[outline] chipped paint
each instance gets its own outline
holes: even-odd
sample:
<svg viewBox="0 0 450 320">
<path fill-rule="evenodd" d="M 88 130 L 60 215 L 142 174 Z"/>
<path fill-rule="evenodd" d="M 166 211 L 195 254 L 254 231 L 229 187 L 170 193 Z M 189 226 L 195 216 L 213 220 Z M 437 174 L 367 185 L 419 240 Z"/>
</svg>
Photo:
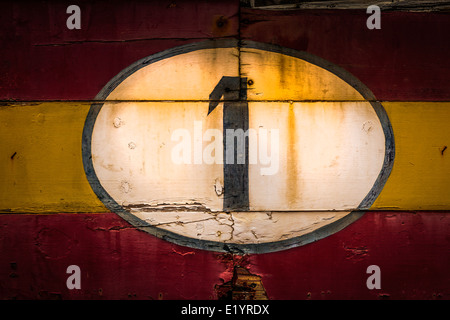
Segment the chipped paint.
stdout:
<svg viewBox="0 0 450 320">
<path fill-rule="evenodd" d="M 173 206 L 158 205 L 156 206 L 143 206 L 133 207 L 130 212 L 149 225 L 178 234 L 195 235 L 197 239 L 234 244 L 257 244 L 268 243 L 282 240 L 286 240 L 308 234 L 340 219 L 351 213 L 349 212 L 265 212 L 261 211 L 243 212 L 213 212 L 204 208 L 200 212 L 198 205 L 190 206 L 190 210 L 186 210 L 186 205 L 175 206 L 175 212 Z"/>
<path fill-rule="evenodd" d="M 84 163 L 87 176 L 94 190 L 109 208 L 143 230 L 180 244 L 223 251 L 225 243 L 242 252 L 263 252 L 277 248 L 260 246 L 279 242 L 282 249 L 315 241 L 342 228 L 359 217 L 361 213 L 350 215 L 352 211 L 368 208 L 381 190 L 390 172 L 394 154 L 393 138 L 389 121 L 381 104 L 373 101 L 373 95 L 356 79 L 340 68 L 311 55 L 264 44 L 228 40 L 188 45 L 142 59 L 115 76 L 95 98 L 101 102 L 92 105 L 84 130 Z M 236 148 L 236 159 L 230 159 L 227 151 L 229 129 L 245 131 L 249 138 L 243 150 Z M 205 160 L 205 151 L 224 156 L 215 161 Z M 205 146 L 212 131 L 215 141 Z M 270 142 L 262 137 L 270 132 Z M 270 149 L 270 169 L 266 167 Z M 232 123 L 242 121 L 242 128 Z M 182 155 L 182 161 L 173 159 Z M 325 232 L 324 226 L 333 226 Z"/>
<path fill-rule="evenodd" d="M 105 1 L 83 3 L 83 28 L 74 33 L 64 29 L 66 4 L 49 2 L 32 5 L 9 1 L 3 5 L 3 25 L 6 45 L 0 64 L 0 135 L 1 139 L 0 230 L 0 295 L 4 299 L 217 299 L 216 286 L 231 282 L 239 267 L 261 281 L 269 299 L 448 299 L 448 260 L 449 199 L 449 114 L 448 40 L 448 1 L 379 1 L 382 11 L 382 29 L 375 32 L 364 29 L 367 16 L 364 1 L 243 1 L 172 1 L 118 2 L 107 6 Z M 321 239 L 320 226 L 330 220 L 336 226 L 351 213 L 336 221 L 336 216 L 347 211 L 277 211 L 268 204 L 259 210 L 225 212 L 205 203 L 210 199 L 220 202 L 226 194 L 222 170 L 217 170 L 206 183 L 208 197 L 174 197 L 170 195 L 150 201 L 123 201 L 117 205 L 142 215 L 142 220 L 132 225 L 108 210 L 117 210 L 101 193 L 100 199 L 109 205 L 107 209 L 93 192 L 83 169 L 81 140 L 84 122 L 96 94 L 110 79 L 134 61 L 177 46 L 220 37 L 237 40 L 243 46 L 248 39 L 312 53 L 345 68 L 366 84 L 375 95 L 368 100 L 383 103 L 395 133 L 396 151 L 395 165 L 385 186 L 371 207 L 382 212 L 369 212 L 331 237 L 295 249 L 287 242 L 273 250 L 292 249 L 257 255 L 246 255 L 246 247 L 233 247 L 233 239 L 251 245 L 318 229 L 308 241 Z M 287 79 L 292 62 L 282 57 L 265 59 L 254 50 L 242 47 L 229 55 L 239 60 L 236 77 L 247 77 L 248 104 L 254 117 L 258 108 L 267 103 L 280 104 L 291 128 L 286 133 L 289 154 L 285 163 L 291 163 L 306 152 L 294 144 L 301 139 L 298 112 L 307 105 L 348 105 L 365 102 L 361 97 L 348 95 L 338 101 L 330 88 L 322 88 L 310 96 L 302 87 L 292 99 L 263 84 L 278 60 L 282 67 L 281 76 L 276 78 L 286 89 L 296 80 Z M 139 171 L 108 161 L 97 162 L 104 170 L 124 175 L 114 182 L 118 192 L 130 197 L 139 187 L 134 179 L 145 172 L 152 163 L 150 159 L 140 159 Z M 175 96 L 183 87 L 163 97 L 107 101 L 111 104 L 167 103 L 167 109 L 181 102 L 208 104 L 207 89 L 197 101 L 195 85 L 188 83 L 192 95 L 180 100 Z M 172 239 L 184 229 L 206 239 L 221 239 L 221 251 L 240 254 L 224 254 L 187 247 L 187 242 Z M 66 290 L 66 265 L 79 263 L 85 280 L 80 291 Z M 365 268 L 370 264 L 379 264 L 382 271 L 383 289 L 370 291 L 365 288 Z M 130 161 L 146 147 L 145 141 L 129 136 L 117 142 Z M 284 200 L 299 205 L 296 195 L 304 191 L 305 185 L 293 177 L 283 184 Z M 134 124 L 125 114 L 117 113 L 104 126 L 122 133 Z M 360 118 L 354 128 L 361 136 L 379 134 L 379 122 Z M 220 128 L 223 104 L 220 102 L 204 128 Z M 217 70 L 233 71 L 237 68 L 222 68 L 219 55 L 211 55 L 211 65 Z M 275 11 L 244 8 L 247 4 L 258 7 L 276 2 L 280 4 Z M 338 168 L 343 158 L 328 158 L 328 168 Z M 167 140 L 155 145 L 158 155 L 169 148 Z M 155 237 L 140 231 L 150 228 L 152 223 L 159 227 Z M 305 168 L 294 165 L 291 176 L 300 176 Z M 268 68 L 258 74 L 253 62 Z M 257 185 L 269 190 L 272 180 Z M 170 78 L 154 81 L 156 89 Z M 251 286 L 240 299 L 251 297 Z M 176 191 L 179 185 L 174 181 L 169 190 Z M 407 11 L 442 11 L 437 14 Z M 207 250 L 218 250 L 206 241 Z M 356 8 L 362 10 L 332 10 L 338 8 Z M 327 10 L 281 10 L 294 8 Z M 156 134 L 146 139 L 160 139 Z"/>
<path fill-rule="evenodd" d="M 219 300 L 268 300 L 267 294 L 265 290 L 260 276 L 250 273 L 248 269 L 243 267 L 237 266 L 234 269 L 233 276 L 232 280 L 223 284 L 214 286 L 216 293 Z"/>
</svg>

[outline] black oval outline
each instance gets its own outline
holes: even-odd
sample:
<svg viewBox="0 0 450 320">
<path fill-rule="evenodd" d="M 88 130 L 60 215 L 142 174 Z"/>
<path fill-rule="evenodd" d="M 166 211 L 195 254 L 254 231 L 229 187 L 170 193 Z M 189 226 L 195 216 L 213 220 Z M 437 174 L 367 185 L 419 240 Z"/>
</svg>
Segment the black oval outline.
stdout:
<svg viewBox="0 0 450 320">
<path fill-rule="evenodd" d="M 245 40 L 226 39 L 224 40 L 208 40 L 180 46 L 157 53 L 139 60 L 123 70 L 107 83 L 95 98 L 96 102 L 92 104 L 87 115 L 82 135 L 82 156 L 84 169 L 88 180 L 93 190 L 103 204 L 111 211 L 115 213 L 135 227 L 157 237 L 179 245 L 186 246 L 197 249 L 220 252 L 227 252 L 237 254 L 256 254 L 274 252 L 304 245 L 326 237 L 341 230 L 361 217 L 371 206 L 382 190 L 391 172 L 395 156 L 395 145 L 392 127 L 385 109 L 368 88 L 354 76 L 342 68 L 312 54 L 283 47 L 276 45 Z M 250 48 L 274 52 L 304 60 L 334 74 L 349 84 L 363 96 L 373 107 L 381 123 L 385 137 L 385 156 L 382 168 L 372 188 L 355 211 L 334 222 L 317 229 L 307 234 L 284 240 L 263 243 L 239 244 L 197 239 L 188 237 L 152 226 L 127 211 L 110 196 L 102 186 L 97 177 L 93 165 L 91 151 L 91 138 L 96 119 L 108 95 L 125 79 L 138 70 L 152 63 L 184 53 L 210 48 L 239 48 L 239 50 Z"/>
</svg>

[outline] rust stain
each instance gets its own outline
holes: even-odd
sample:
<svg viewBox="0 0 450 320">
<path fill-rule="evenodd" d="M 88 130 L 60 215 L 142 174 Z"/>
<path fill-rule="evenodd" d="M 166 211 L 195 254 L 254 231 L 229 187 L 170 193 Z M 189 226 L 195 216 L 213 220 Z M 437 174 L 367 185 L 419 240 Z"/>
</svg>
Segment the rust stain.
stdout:
<svg viewBox="0 0 450 320">
<path fill-rule="evenodd" d="M 296 118 L 294 110 L 294 105 L 290 101 L 289 106 L 288 121 L 287 125 L 288 133 L 288 142 L 287 158 L 287 168 L 289 168 L 289 177 L 286 181 L 287 185 L 286 186 L 287 198 L 289 203 L 293 203 L 298 195 L 297 178 L 299 173 L 296 164 L 298 159 L 297 148 L 298 143 L 296 135 Z"/>
<path fill-rule="evenodd" d="M 225 283 L 221 285 L 216 285 L 215 289 L 219 300 L 268 300 L 267 294 L 263 286 L 262 281 L 260 276 L 250 273 L 248 269 L 237 265 L 234 269 L 232 280 Z"/>
<path fill-rule="evenodd" d="M 177 6 L 175 1 L 172 1 L 168 6 L 167 4 L 167 8 L 175 8 Z"/>
<path fill-rule="evenodd" d="M 217 16 L 217 15 L 213 17 L 212 32 L 213 36 L 218 37 L 223 36 L 228 34 L 231 28 L 231 24 L 228 18 L 227 18 L 223 16 Z"/>
</svg>

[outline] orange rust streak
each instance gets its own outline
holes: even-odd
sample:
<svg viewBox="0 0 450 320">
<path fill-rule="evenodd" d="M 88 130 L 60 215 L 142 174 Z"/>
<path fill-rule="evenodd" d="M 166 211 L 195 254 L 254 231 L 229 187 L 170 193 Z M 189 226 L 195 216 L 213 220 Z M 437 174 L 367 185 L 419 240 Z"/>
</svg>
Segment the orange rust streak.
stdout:
<svg viewBox="0 0 450 320">
<path fill-rule="evenodd" d="M 288 145 L 286 161 L 286 165 L 289 166 L 290 175 L 286 181 L 287 198 L 290 203 L 294 202 L 298 195 L 297 179 L 298 175 L 298 169 L 296 165 L 298 157 L 297 152 L 297 147 L 298 143 L 296 135 L 296 121 L 295 116 L 294 107 L 293 103 L 290 103 L 289 106 L 288 121 L 287 125 L 288 129 Z"/>
</svg>

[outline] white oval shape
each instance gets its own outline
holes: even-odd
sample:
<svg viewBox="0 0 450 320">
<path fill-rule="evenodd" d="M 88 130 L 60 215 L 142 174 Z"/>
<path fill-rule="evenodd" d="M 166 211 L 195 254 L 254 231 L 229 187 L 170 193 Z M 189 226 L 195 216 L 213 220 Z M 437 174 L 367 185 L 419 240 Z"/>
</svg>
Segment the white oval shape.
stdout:
<svg viewBox="0 0 450 320">
<path fill-rule="evenodd" d="M 175 48 L 138 61 L 111 80 L 99 94 L 88 115 L 83 134 L 83 158 L 86 174 L 93 189 L 106 206 L 134 225 L 152 234 L 182 245 L 216 251 L 230 251 L 238 253 L 258 253 L 276 251 L 305 244 L 335 233 L 361 216 L 364 209 L 369 208 L 380 192 L 391 171 L 394 157 L 394 140 L 389 120 L 382 106 L 362 83 L 340 68 L 309 54 L 255 42 L 244 42 L 239 50 L 237 40 L 222 40 L 204 42 Z M 239 141 L 239 133 L 248 135 L 248 145 L 233 144 L 237 154 L 231 154 L 231 137 Z"/>
</svg>

